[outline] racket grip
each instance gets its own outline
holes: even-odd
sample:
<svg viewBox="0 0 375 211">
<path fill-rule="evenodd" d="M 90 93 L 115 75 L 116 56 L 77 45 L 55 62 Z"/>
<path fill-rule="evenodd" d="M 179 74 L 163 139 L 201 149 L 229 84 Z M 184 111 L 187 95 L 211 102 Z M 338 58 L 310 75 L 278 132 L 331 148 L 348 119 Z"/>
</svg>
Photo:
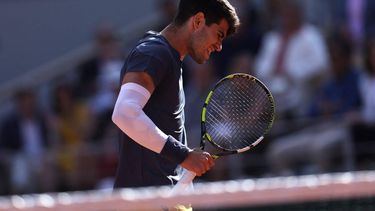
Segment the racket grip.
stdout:
<svg viewBox="0 0 375 211">
<path fill-rule="evenodd" d="M 190 171 L 186 169 L 184 169 L 182 175 L 181 179 L 180 179 L 177 183 L 172 189 L 171 194 L 174 195 L 178 193 L 187 192 L 193 191 L 192 182 L 196 175 L 195 173 Z"/>
</svg>

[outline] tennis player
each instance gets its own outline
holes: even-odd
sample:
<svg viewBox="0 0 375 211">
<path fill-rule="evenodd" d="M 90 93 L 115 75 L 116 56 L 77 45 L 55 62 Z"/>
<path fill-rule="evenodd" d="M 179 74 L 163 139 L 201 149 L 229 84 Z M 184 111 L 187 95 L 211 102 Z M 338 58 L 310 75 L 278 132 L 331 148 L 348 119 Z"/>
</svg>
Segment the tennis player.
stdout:
<svg viewBox="0 0 375 211">
<path fill-rule="evenodd" d="M 214 161 L 208 152 L 190 149 L 187 145 L 184 124 L 184 105 L 185 101 L 182 80 L 182 61 L 188 55 L 200 65 L 208 60 L 212 52 L 221 51 L 223 39 L 236 32 L 239 25 L 239 19 L 233 6 L 226 0 L 180 0 L 177 13 L 173 21 L 159 33 L 149 32 L 138 43 L 130 53 L 126 60 L 121 73 L 121 88 L 113 111 L 112 120 L 123 132 L 120 139 L 120 149 L 119 164 L 114 187 L 134 187 L 168 185 L 173 185 L 179 178 L 181 167 L 194 172 L 200 177 L 214 165 Z"/>
</svg>

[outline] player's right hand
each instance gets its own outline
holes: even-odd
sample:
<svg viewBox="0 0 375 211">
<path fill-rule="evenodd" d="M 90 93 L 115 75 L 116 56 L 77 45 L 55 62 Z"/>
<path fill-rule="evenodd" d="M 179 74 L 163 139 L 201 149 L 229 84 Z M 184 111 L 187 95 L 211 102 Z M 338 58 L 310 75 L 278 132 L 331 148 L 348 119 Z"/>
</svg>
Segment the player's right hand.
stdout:
<svg viewBox="0 0 375 211">
<path fill-rule="evenodd" d="M 181 166 L 186 169 L 193 172 L 198 176 L 202 175 L 206 172 L 212 167 L 214 166 L 214 160 L 212 156 L 207 152 L 205 152 L 199 149 L 194 149 L 193 151 L 189 152 L 189 154 L 187 158 L 181 163 Z"/>
</svg>

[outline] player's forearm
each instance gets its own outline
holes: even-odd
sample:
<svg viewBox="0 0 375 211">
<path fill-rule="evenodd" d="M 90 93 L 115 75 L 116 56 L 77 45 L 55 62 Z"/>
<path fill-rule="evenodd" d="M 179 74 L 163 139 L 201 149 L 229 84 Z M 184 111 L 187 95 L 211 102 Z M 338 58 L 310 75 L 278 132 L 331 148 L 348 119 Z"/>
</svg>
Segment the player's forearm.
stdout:
<svg viewBox="0 0 375 211">
<path fill-rule="evenodd" d="M 187 156 L 189 149 L 171 136 L 169 136 L 162 132 L 142 110 L 150 97 L 150 93 L 145 89 L 139 85 L 132 83 L 127 83 L 122 86 L 114 110 L 112 117 L 113 122 L 126 134 L 133 140 L 139 144 L 159 154 L 168 159 L 177 163 L 181 163 Z"/>
</svg>

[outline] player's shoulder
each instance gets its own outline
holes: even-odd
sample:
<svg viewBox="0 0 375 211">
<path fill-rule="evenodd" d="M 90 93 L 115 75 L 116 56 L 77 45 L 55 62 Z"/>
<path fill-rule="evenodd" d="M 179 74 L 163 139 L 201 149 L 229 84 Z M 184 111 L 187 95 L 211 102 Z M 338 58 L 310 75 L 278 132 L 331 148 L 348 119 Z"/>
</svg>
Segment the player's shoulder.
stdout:
<svg viewBox="0 0 375 211">
<path fill-rule="evenodd" d="M 144 36 L 139 42 L 136 47 L 136 50 L 144 54 L 159 57 L 168 57 L 170 54 L 170 49 L 168 44 L 166 40 L 159 33 L 152 31 L 148 31 Z"/>
</svg>

